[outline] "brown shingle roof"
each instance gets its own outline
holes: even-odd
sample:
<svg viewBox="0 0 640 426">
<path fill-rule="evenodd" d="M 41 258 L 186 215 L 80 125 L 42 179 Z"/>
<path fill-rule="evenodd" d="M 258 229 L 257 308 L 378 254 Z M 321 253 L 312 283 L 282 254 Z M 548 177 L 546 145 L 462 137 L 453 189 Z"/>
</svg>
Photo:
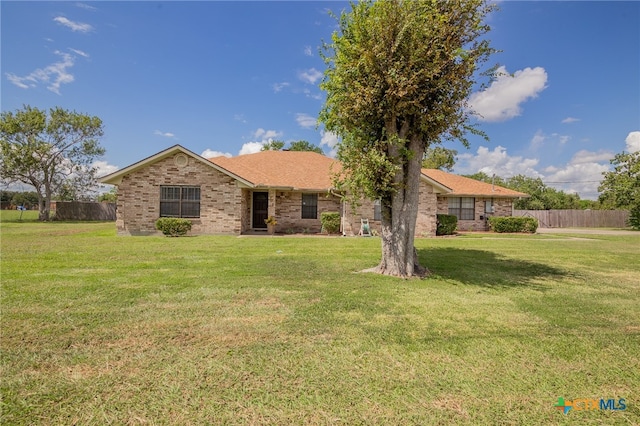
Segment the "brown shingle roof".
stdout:
<svg viewBox="0 0 640 426">
<path fill-rule="evenodd" d="M 453 191 L 448 195 L 459 196 L 475 196 L 498 197 L 512 198 L 519 197 L 529 197 L 529 195 L 524 193 L 472 179 L 435 169 L 422 169 L 422 174 L 428 178 L 439 183 Z"/>
<path fill-rule="evenodd" d="M 258 187 L 273 187 L 290 188 L 296 190 L 326 190 L 333 187 L 331 180 L 332 174 L 340 170 L 340 165 L 336 160 L 314 152 L 298 151 L 261 151 L 261 152 L 233 157 L 216 157 L 208 160 L 213 163 L 238 176 Z"/>
</svg>

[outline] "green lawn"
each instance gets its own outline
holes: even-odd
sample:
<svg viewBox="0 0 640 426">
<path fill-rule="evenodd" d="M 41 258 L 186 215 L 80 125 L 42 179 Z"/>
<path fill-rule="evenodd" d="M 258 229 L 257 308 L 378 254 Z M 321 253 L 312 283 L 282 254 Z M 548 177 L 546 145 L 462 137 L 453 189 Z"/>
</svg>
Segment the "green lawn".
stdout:
<svg viewBox="0 0 640 426">
<path fill-rule="evenodd" d="M 8 220 L 3 216 L 1 231 L 2 276 L 1 359 L 2 425 L 200 424 L 342 424 L 446 424 L 457 425 L 640 424 L 640 233 L 636 236 L 535 235 L 514 237 L 494 235 L 416 240 L 420 258 L 434 273 L 427 280 L 402 280 L 356 272 L 376 264 L 380 251 L 378 238 L 268 237 L 116 237 L 114 223 L 39 223 Z M 626 398 L 626 411 L 570 411 L 566 416 L 554 407 L 559 398 Z"/>
</svg>

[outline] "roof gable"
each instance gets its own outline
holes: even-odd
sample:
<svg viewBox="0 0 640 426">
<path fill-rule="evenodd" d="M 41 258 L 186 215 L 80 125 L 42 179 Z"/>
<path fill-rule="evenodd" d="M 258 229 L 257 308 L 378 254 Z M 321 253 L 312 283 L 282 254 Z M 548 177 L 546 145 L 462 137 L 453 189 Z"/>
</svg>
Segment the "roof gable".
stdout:
<svg viewBox="0 0 640 426">
<path fill-rule="evenodd" d="M 121 183 L 124 176 L 131 173 L 144 168 L 156 162 L 179 153 L 182 153 L 210 167 L 212 167 L 244 183 L 245 183 L 244 179 L 231 173 L 208 161 L 206 159 L 179 145 L 175 145 L 162 151 L 115 172 L 102 177 L 98 179 L 99 183 L 117 185 Z"/>
</svg>

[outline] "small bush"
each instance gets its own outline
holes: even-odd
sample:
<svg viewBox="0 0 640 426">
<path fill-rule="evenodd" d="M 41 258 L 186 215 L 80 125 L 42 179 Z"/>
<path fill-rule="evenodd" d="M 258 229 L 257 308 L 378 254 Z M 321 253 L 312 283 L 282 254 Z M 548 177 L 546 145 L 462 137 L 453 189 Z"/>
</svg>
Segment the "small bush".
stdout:
<svg viewBox="0 0 640 426">
<path fill-rule="evenodd" d="M 322 230 L 330 234 L 334 233 L 338 233 L 340 229 L 340 212 L 322 212 L 321 215 Z"/>
<path fill-rule="evenodd" d="M 457 226 L 457 217 L 454 215 L 441 214 L 437 214 L 437 222 L 436 235 L 440 236 L 441 235 L 452 235 L 456 232 Z"/>
<path fill-rule="evenodd" d="M 489 220 L 490 226 L 493 231 L 499 233 L 535 233 L 537 229 L 538 225 L 537 219 L 530 217 L 490 217 Z"/>
<path fill-rule="evenodd" d="M 192 225 L 190 220 L 179 218 L 164 217 L 157 220 L 155 224 L 156 229 L 160 230 L 164 235 L 173 237 L 184 236 L 187 232 L 191 230 Z"/>
</svg>

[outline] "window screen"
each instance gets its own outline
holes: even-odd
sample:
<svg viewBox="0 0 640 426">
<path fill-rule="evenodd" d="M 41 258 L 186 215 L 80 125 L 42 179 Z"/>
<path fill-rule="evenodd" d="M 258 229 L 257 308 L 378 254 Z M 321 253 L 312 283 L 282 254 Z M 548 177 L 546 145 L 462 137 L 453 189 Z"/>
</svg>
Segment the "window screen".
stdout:
<svg viewBox="0 0 640 426">
<path fill-rule="evenodd" d="M 449 215 L 454 215 L 460 220 L 473 220 L 475 215 L 475 199 L 472 197 L 450 197 L 448 200 Z"/>
<path fill-rule="evenodd" d="M 160 217 L 172 217 L 195 218 L 200 217 L 200 187 L 190 186 L 161 186 L 160 203 Z"/>
<path fill-rule="evenodd" d="M 317 219 L 317 214 L 318 194 L 302 194 L 302 219 Z"/>
</svg>

